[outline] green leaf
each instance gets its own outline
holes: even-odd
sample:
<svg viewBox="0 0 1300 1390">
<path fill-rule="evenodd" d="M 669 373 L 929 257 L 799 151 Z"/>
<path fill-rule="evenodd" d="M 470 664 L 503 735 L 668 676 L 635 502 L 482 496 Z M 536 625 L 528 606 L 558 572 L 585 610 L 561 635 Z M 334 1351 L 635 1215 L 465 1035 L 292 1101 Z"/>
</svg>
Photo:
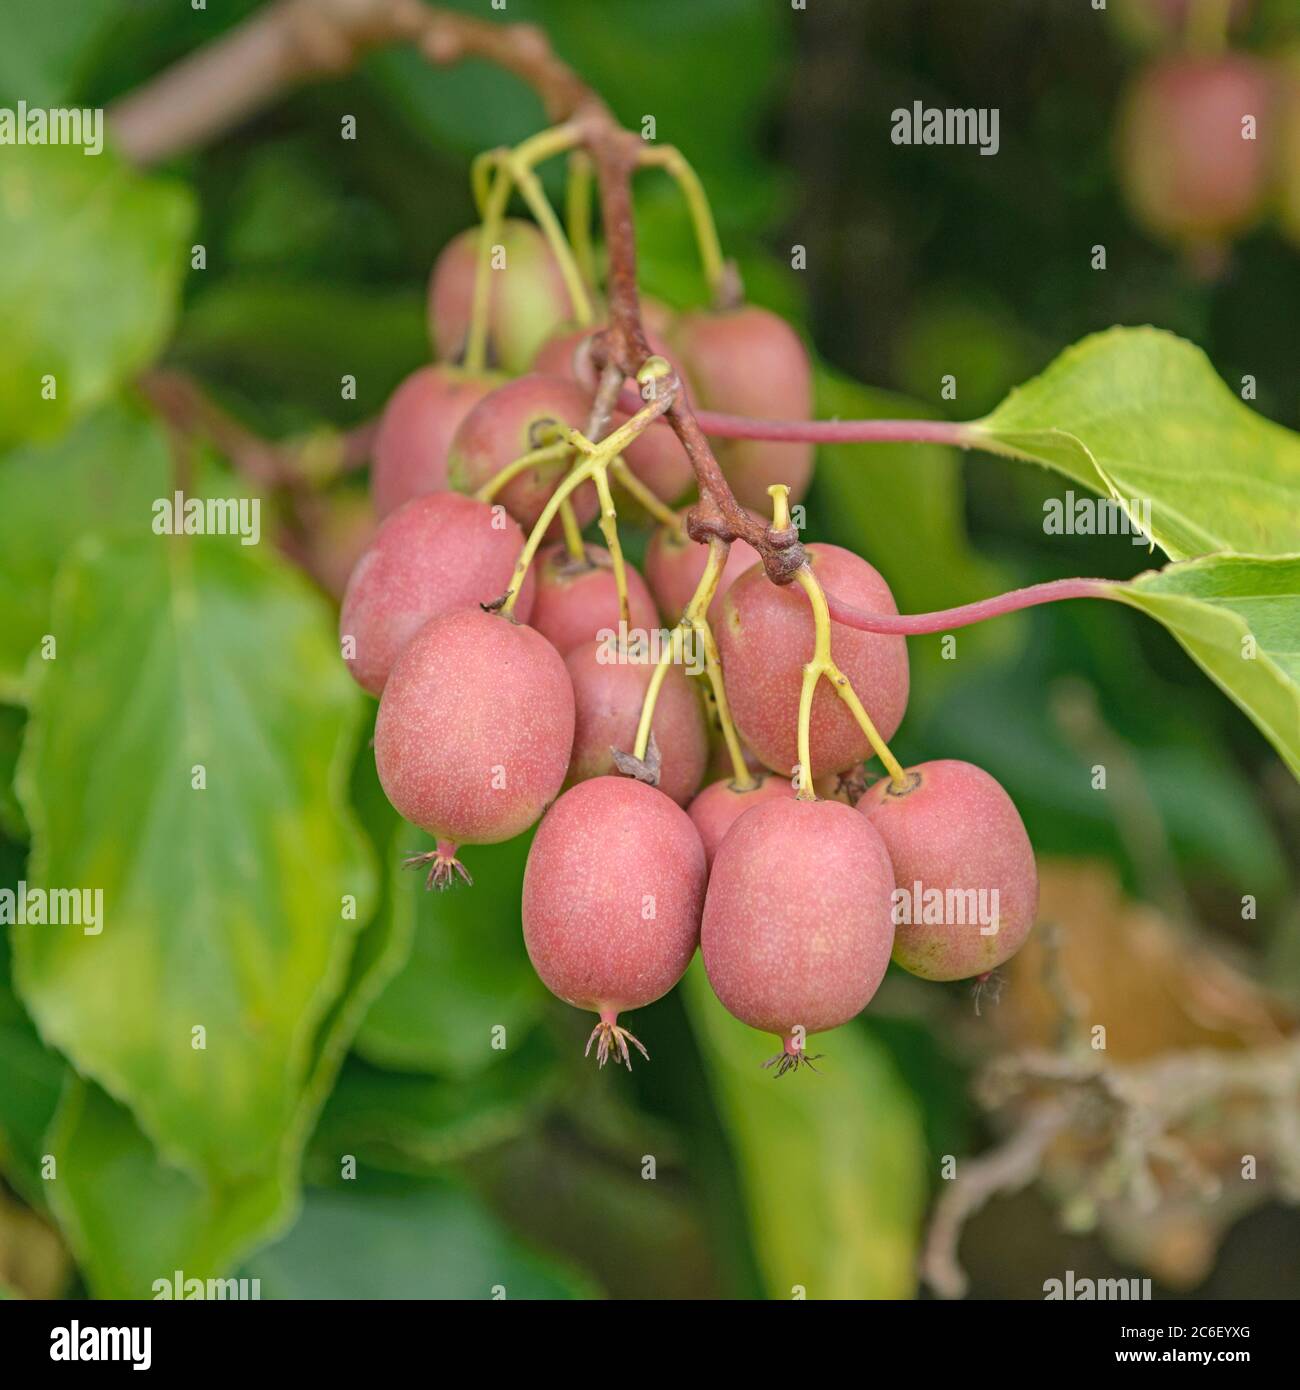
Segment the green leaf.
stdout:
<svg viewBox="0 0 1300 1390">
<path fill-rule="evenodd" d="M 1099 493 L 1114 497 L 1137 520 L 1130 504 L 1150 502 L 1150 536 L 1175 560 L 1221 551 L 1274 555 L 1300 552 L 1300 437 L 1250 410 L 1219 377 L 1199 347 L 1154 328 L 1114 328 L 1087 338 L 1063 352 L 1040 376 L 1012 392 L 991 414 L 971 426 L 976 446 L 1043 464 Z"/>
<path fill-rule="evenodd" d="M 6 326 L 0 338 L 0 448 L 25 438 L 52 437 L 155 357 L 168 333 L 175 313 L 184 263 L 184 244 L 193 220 L 190 197 L 176 185 L 145 177 L 129 169 L 108 150 L 92 158 L 79 146 L 8 146 L 0 163 L 0 302 Z M 46 400 L 47 379 L 53 381 L 54 397 Z"/>
<path fill-rule="evenodd" d="M 50 602 L 57 566 L 80 538 L 91 534 L 102 537 L 151 535 L 152 501 L 172 493 L 167 439 L 157 422 L 132 405 L 116 401 L 88 417 L 55 442 L 18 447 L 0 459 L 0 606 L 6 617 L 0 632 L 0 695 L 17 701 L 25 698 L 23 667 L 43 636 L 50 632 Z"/>
<path fill-rule="evenodd" d="M 777 1044 L 734 1019 L 717 1003 L 698 958 L 683 981 L 684 1001 L 708 1069 L 716 1103 L 727 1117 L 759 1262 L 770 1296 L 785 1299 L 801 1287 L 810 1299 L 908 1298 L 916 1287 L 914 1270 L 925 1191 L 926 1152 L 919 1112 L 884 1050 L 861 1030 L 846 1026 L 824 1036 L 825 1058 L 820 1075 L 798 1074 L 778 1078 L 760 1065 Z"/>
<path fill-rule="evenodd" d="M 284 1240 L 253 1257 L 244 1273 L 260 1279 L 263 1298 L 324 1299 L 493 1299 L 561 1299 L 589 1297 L 595 1293 L 588 1282 L 562 1266 L 533 1254 L 505 1232 L 473 1193 L 447 1182 L 429 1182 L 383 1191 L 341 1189 L 309 1192 L 301 1219 Z"/>
<path fill-rule="evenodd" d="M 17 983 L 45 1038 L 131 1109 L 170 1163 L 221 1182 L 247 1181 L 269 1170 L 305 1083 L 316 1029 L 344 983 L 356 920 L 365 920 L 374 891 L 372 870 L 342 805 L 346 764 L 356 733 L 359 701 L 337 659 L 324 606 L 294 576 L 230 538 L 154 539 L 106 548 L 92 540 L 62 576 L 52 619 L 61 636 L 58 659 L 45 663 L 19 772 L 19 791 L 34 834 L 29 879 L 39 887 L 102 890 L 102 931 L 28 924 L 15 929 Z M 359 903 L 359 918 L 345 919 L 345 895 Z M 192 1029 L 205 1030 L 205 1047 L 193 1045 Z"/>
<path fill-rule="evenodd" d="M 342 1155 L 355 1154 L 366 1166 L 420 1175 L 518 1136 L 554 1098 L 557 1081 L 552 1050 L 541 1042 L 541 1034 L 534 1032 L 514 1056 L 507 1054 L 500 1063 L 480 1075 L 459 1082 L 439 1077 L 381 1071 L 353 1058 L 344 1069 L 323 1113 L 313 1144 L 314 1172 L 336 1177 Z"/>
<path fill-rule="evenodd" d="M 28 836 L 26 821 L 17 799 L 13 784 L 25 723 L 25 711 L 13 705 L 3 704 L 0 708 L 0 832 L 17 841 L 27 842 Z"/>
<path fill-rule="evenodd" d="M 44 1207 L 46 1195 L 40 1168 L 45 1149 L 44 1136 L 57 1107 L 68 1070 L 63 1058 L 43 1045 L 31 1021 L 12 990 L 8 931 L 0 931 L 0 1075 L 4 1080 L 0 1087 L 0 1171 L 16 1191 L 33 1207 Z M 23 875 L 24 858 L 12 845 L 0 840 L 0 886 L 15 890 Z"/>
<path fill-rule="evenodd" d="M 313 1049 L 313 1062 L 291 1121 L 280 1139 L 280 1162 L 247 1181 L 227 1185 L 201 1180 L 161 1161 L 129 1112 L 92 1085 L 77 1082 L 65 1097 L 48 1142 L 58 1158 L 60 1181 L 53 1185 L 52 1203 L 95 1292 L 102 1297 L 144 1297 L 160 1271 L 183 1270 L 189 1277 L 225 1277 L 238 1259 L 267 1237 L 285 1229 L 298 1210 L 300 1164 L 306 1140 L 335 1081 L 342 1058 L 366 1009 L 409 952 L 414 916 L 403 899 L 393 893 L 390 878 L 376 919 L 361 935 L 350 966 L 348 984 L 320 1028 Z M 368 747 L 359 752 L 353 794 L 378 846 L 391 861 L 397 818 L 380 791 Z"/>
<path fill-rule="evenodd" d="M 1006 587 L 1001 571 L 972 549 L 963 520 L 964 492 L 959 452 L 939 444 L 867 444 L 821 446 L 809 506 L 814 519 L 814 534 L 864 555 L 887 579 L 901 612 L 914 613 L 943 609 L 985 597 Z M 822 367 L 816 377 L 816 413 L 819 418 L 922 418 L 929 413 L 912 400 L 863 386 Z M 913 690 L 931 700 L 954 676 L 955 662 L 940 659 L 940 635 L 909 639 L 909 656 L 925 673 L 914 678 Z M 1005 653 L 1014 643 L 1018 625 L 1005 623 L 978 626 L 961 633 L 963 671 L 973 662 Z"/>
<path fill-rule="evenodd" d="M 1167 627 L 1206 673 L 1260 728 L 1296 776 L 1300 778 L 1300 556 L 1213 556 L 1168 566 L 1162 571 L 1145 573 L 1126 585 L 1114 585 L 1114 596 L 1156 618 Z"/>
<path fill-rule="evenodd" d="M 117 0 L 80 0 L 74 5 L 21 5 L 21 24 L 14 12 L 4 27 L 4 40 L 0 47 L 0 99 L 12 107 L 22 98 L 29 106 L 50 107 L 67 103 L 83 70 L 102 37 L 119 18 Z M 16 12 L 20 6 L 7 7 Z"/>
<path fill-rule="evenodd" d="M 526 834 L 504 844 L 471 848 L 465 861 L 475 880 L 473 886 L 459 885 L 441 893 L 426 891 L 421 875 L 407 870 L 397 891 L 410 902 L 418 920 L 410 959 L 368 1013 L 356 1042 L 356 1050 L 377 1066 L 465 1077 L 489 1067 L 503 1055 L 493 1047 L 494 1029 L 505 1027 L 508 1045 L 513 1048 L 537 1019 L 546 996 L 525 952 L 519 917 L 523 875 L 531 836 Z M 425 848 L 420 833 L 407 826 L 400 842 L 407 855 Z"/>
</svg>

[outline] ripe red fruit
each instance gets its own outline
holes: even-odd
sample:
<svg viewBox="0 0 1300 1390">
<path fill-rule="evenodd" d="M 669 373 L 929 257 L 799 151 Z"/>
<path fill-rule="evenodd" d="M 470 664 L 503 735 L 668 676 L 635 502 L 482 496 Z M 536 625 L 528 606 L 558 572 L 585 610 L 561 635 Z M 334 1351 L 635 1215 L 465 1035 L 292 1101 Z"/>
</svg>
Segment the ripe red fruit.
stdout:
<svg viewBox="0 0 1300 1390">
<path fill-rule="evenodd" d="M 429 884 L 444 885 L 460 868 L 454 856 L 457 844 L 489 844 L 508 839 L 528 828 L 560 791 L 569 760 L 574 728 L 574 696 L 564 664 L 552 646 L 531 628 L 477 608 L 463 608 L 427 622 L 407 645 L 388 676 L 373 736 L 377 770 L 384 792 L 399 814 L 438 839 L 438 850 L 410 861 L 430 864 Z"/>
<path fill-rule="evenodd" d="M 539 374 L 531 374 L 513 379 L 482 398 L 465 416 L 452 439 L 447 470 L 451 487 L 472 494 L 517 459 L 549 442 L 556 428 L 586 429 L 591 396 L 571 380 Z M 531 530 L 569 465 L 565 458 L 536 465 L 506 484 L 495 497 L 526 530 Z M 575 511 L 582 526 L 594 519 L 599 505 L 594 488 L 586 483 L 572 495 Z M 559 534 L 558 521 L 547 534 Z"/>
<path fill-rule="evenodd" d="M 1135 215 L 1156 237 L 1176 243 L 1213 245 L 1247 227 L 1261 211 L 1268 189 L 1270 154 L 1270 113 L 1275 98 L 1273 73 L 1265 63 L 1238 53 L 1209 58 L 1179 56 L 1160 62 L 1138 74 L 1124 101 L 1120 129 L 1119 159 L 1121 183 Z M 1255 117 L 1257 138 L 1243 139 L 1243 117 Z"/>
<path fill-rule="evenodd" d="M 529 221 L 505 219 L 497 245 L 504 263 L 490 270 L 489 344 L 493 361 L 511 374 L 526 371 L 538 348 L 571 313 L 571 305 L 558 265 L 542 233 Z M 472 314 L 480 229 L 474 226 L 452 239 L 438 256 L 430 281 L 428 305 L 431 335 L 437 355 L 442 360 L 458 360 L 463 354 Z"/>
<path fill-rule="evenodd" d="M 448 450 L 456 428 L 471 408 L 503 379 L 493 374 L 472 374 L 451 365 L 421 367 L 406 378 L 396 389 L 385 406 L 376 435 L 370 473 L 370 489 L 376 515 L 382 519 L 412 497 L 446 489 Z"/>
<path fill-rule="evenodd" d="M 692 541 L 683 530 L 659 527 L 648 544 L 645 559 L 646 579 L 662 613 L 671 620 L 678 619 L 696 590 L 707 564 L 708 546 Z M 722 598 L 735 580 L 761 560 L 758 552 L 746 542 L 737 539 L 732 544 L 708 613 L 709 621 L 716 625 L 720 618 Z"/>
<path fill-rule="evenodd" d="M 391 668 L 406 644 L 428 620 L 460 608 L 496 601 L 507 591 L 524 541 L 520 527 L 501 509 L 459 494 L 442 492 L 416 497 L 389 516 L 382 524 L 351 575 L 340 610 L 340 637 L 353 640 L 354 653 L 344 658 L 357 682 L 376 696 L 382 693 Z M 535 579 L 529 571 L 514 610 L 520 621 L 527 621 L 534 602 Z"/>
<path fill-rule="evenodd" d="M 642 705 L 655 666 L 643 661 L 617 661 L 618 649 L 600 641 L 590 641 L 569 652 L 565 663 L 574 687 L 576 719 L 573 749 L 567 780 L 576 783 L 615 772 L 614 748 L 631 754 Z M 708 760 L 708 743 L 702 707 L 696 688 L 680 665 L 669 667 L 658 696 L 651 728 L 661 759 L 659 790 L 684 807 L 699 786 Z"/>
<path fill-rule="evenodd" d="M 565 656 L 606 629 L 617 633 L 620 621 L 620 608 L 610 552 L 596 545 L 585 545 L 586 561 L 575 561 L 561 542 L 540 551 L 534 566 L 538 582 L 530 623 Z M 659 616 L 644 580 L 630 563 L 626 567 L 631 629 L 646 632 L 659 626 Z"/>
<path fill-rule="evenodd" d="M 647 1056 L 640 1042 L 616 1024 L 619 1013 L 649 1004 L 670 990 L 683 976 L 697 946 L 706 879 L 704 852 L 690 818 L 661 791 L 630 778 L 602 777 L 571 787 L 545 815 L 530 849 L 523 886 L 522 915 L 525 942 L 532 964 L 547 987 L 564 1001 L 601 1017 L 587 1045 L 598 1042 L 598 1058 L 602 1067 L 611 1051 L 630 1067 L 629 1041 Z"/>
<path fill-rule="evenodd" d="M 670 503 L 682 497 L 694 483 L 694 470 L 671 426 L 666 421 L 655 421 L 624 451 L 623 456 L 633 474 L 661 499 Z M 589 328 L 564 330 L 544 344 L 533 365 L 534 371 L 570 377 L 593 391 L 596 384 L 596 372 L 590 361 L 588 350 L 593 330 Z M 670 350 L 653 332 L 646 332 L 653 351 L 671 360 Z M 625 423 L 629 417 L 625 412 L 615 412 L 611 422 L 614 427 Z"/>
<path fill-rule="evenodd" d="M 805 1036 L 838 1026 L 858 1014 L 873 997 L 887 969 L 894 932 L 890 912 L 895 877 L 882 840 L 857 812 L 837 802 L 768 799 L 737 819 L 713 858 L 701 932 L 701 950 L 710 983 L 722 1004 L 739 1020 L 783 1039 L 780 1072 L 804 1062 Z"/>
<path fill-rule="evenodd" d="M 738 790 L 729 780 L 716 781 L 705 787 L 688 805 L 688 812 L 700 835 L 710 867 L 723 839 L 734 823 L 749 810 L 770 800 L 791 799 L 795 798 L 795 789 L 789 780 L 764 772 L 752 787 Z"/>
<path fill-rule="evenodd" d="M 886 777 L 869 789 L 857 806 L 881 836 L 893 862 L 898 892 L 894 960 L 908 971 L 928 980 L 957 980 L 984 974 L 1013 956 L 1033 926 L 1039 890 L 1033 850 L 1019 814 L 1003 787 L 985 771 L 961 760 L 937 760 L 906 769 L 910 788 L 900 793 Z M 995 923 L 996 932 L 982 932 Z"/>
<path fill-rule="evenodd" d="M 694 313 L 681 317 L 672 336 L 681 364 L 695 386 L 691 400 L 704 409 L 752 417 L 803 420 L 811 417 L 813 400 L 811 363 L 804 345 L 789 324 L 775 314 L 752 305 L 719 313 Z M 770 506 L 767 486 L 782 482 L 790 487 L 790 501 L 798 501 L 807 490 L 813 467 L 813 447 L 808 443 L 720 439 L 714 441 L 715 454 L 739 502 L 764 513 Z"/>
<path fill-rule="evenodd" d="M 747 744 L 773 770 L 788 774 L 798 760 L 797 727 L 803 668 L 814 654 L 814 622 L 807 597 L 799 585 L 775 586 L 759 566 L 739 577 L 726 594 L 717 634 L 726 688 L 736 726 Z M 867 633 L 831 622 L 832 657 L 851 682 L 882 738 L 888 740 L 900 725 L 907 703 L 909 681 L 906 639 L 900 636 Z M 817 776 L 843 771 L 871 756 L 870 745 L 848 709 L 828 683 L 821 680 L 814 695 L 810 731 L 811 772 Z M 889 586 L 872 566 L 855 554 L 834 545 L 815 543 L 807 547 L 809 561 L 824 589 L 851 605 L 879 613 L 897 612 Z"/>
</svg>

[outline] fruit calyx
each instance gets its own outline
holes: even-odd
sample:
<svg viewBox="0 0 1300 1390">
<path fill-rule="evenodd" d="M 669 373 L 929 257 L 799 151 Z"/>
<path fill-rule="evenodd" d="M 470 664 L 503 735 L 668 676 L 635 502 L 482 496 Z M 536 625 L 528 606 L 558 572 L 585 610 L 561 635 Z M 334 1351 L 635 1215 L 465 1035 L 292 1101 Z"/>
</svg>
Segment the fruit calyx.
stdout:
<svg viewBox="0 0 1300 1390">
<path fill-rule="evenodd" d="M 457 857 L 457 844 L 440 840 L 435 850 L 406 858 L 402 863 L 402 868 L 422 868 L 427 865 L 428 869 L 425 885 L 427 891 L 436 888 L 442 892 L 453 884 L 457 875 L 468 885 L 472 886 L 473 878 Z"/>
<path fill-rule="evenodd" d="M 616 1062 L 621 1062 L 631 1071 L 629 1042 L 637 1049 L 645 1060 L 649 1060 L 648 1052 L 642 1043 L 626 1029 L 616 1024 L 617 1013 L 602 1011 L 601 1018 L 590 1035 L 583 1056 L 590 1055 L 592 1045 L 596 1044 L 598 1065 L 602 1069 L 613 1054 Z"/>
<path fill-rule="evenodd" d="M 802 1042 L 793 1035 L 784 1040 L 783 1051 L 765 1060 L 761 1065 L 765 1069 L 775 1067 L 774 1077 L 780 1077 L 789 1072 L 805 1068 L 819 1074 L 819 1070 L 814 1064 L 817 1060 L 821 1060 L 824 1054 L 807 1055 Z"/>
</svg>

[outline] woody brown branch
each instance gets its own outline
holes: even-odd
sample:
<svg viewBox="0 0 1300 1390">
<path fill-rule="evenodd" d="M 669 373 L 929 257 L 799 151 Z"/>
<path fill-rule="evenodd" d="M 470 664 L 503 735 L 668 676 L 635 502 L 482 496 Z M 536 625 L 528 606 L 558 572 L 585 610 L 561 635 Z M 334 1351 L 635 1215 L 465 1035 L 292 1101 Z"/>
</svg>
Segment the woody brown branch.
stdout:
<svg viewBox="0 0 1300 1390">
<path fill-rule="evenodd" d="M 501 25 L 405 0 L 279 0 L 116 103 L 107 113 L 115 141 L 127 157 L 143 165 L 158 162 L 225 132 L 300 82 L 348 72 L 366 51 L 399 43 L 413 43 L 430 62 L 440 67 L 477 57 L 509 71 L 534 88 L 552 122 L 573 121 L 596 171 L 607 251 L 610 324 L 592 348 L 597 367 L 611 363 L 633 380 L 651 353 L 641 321 L 631 194 L 639 138 L 619 125 L 602 100 L 553 51 L 543 31 L 526 24 Z M 744 539 L 758 551 L 773 582 L 787 583 L 806 558 L 795 531 L 773 532 L 738 505 L 683 393 L 678 390 L 667 418 L 686 451 L 696 475 L 701 500 L 689 517 L 688 530 L 696 541 Z"/>
</svg>

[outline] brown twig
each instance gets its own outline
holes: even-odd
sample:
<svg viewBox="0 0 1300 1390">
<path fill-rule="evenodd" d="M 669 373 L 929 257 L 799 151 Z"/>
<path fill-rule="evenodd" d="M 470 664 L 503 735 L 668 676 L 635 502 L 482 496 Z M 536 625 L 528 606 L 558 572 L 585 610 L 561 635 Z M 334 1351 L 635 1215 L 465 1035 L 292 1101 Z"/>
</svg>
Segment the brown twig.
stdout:
<svg viewBox="0 0 1300 1390">
<path fill-rule="evenodd" d="M 961 1297 L 967 1286 L 957 1255 L 964 1222 L 995 1196 L 1019 1190 L 1046 1173 L 1053 1144 L 1069 1137 L 1077 1153 L 1085 1143 L 1095 1158 L 1076 1172 L 1072 1185 L 1099 1207 L 1113 1206 L 1119 1224 L 1140 1218 L 1163 1200 L 1188 1195 L 1210 1204 L 1221 1199 L 1221 1180 L 1198 1159 L 1187 1139 L 1198 1121 L 1213 1115 L 1216 1134 L 1236 1163 L 1236 1146 L 1258 1153 L 1261 1165 L 1259 1189 L 1296 1201 L 1300 1191 L 1300 1039 L 1240 1052 L 1205 1049 L 1175 1052 L 1128 1065 L 1111 1065 L 1095 1054 L 1075 1055 L 1036 1050 L 1001 1057 L 988 1068 L 978 1089 L 985 1106 L 1007 1108 L 1010 1120 L 1005 1141 L 977 1159 L 963 1159 L 935 1205 L 921 1260 L 922 1277 L 942 1297 Z M 1156 1176 L 1157 1166 L 1165 1170 L 1163 1184 Z"/>
<path fill-rule="evenodd" d="M 414 43 L 429 61 L 440 66 L 478 57 L 512 72 L 537 92 L 551 120 L 574 122 L 596 172 L 607 251 L 610 324 L 592 346 L 596 368 L 612 365 L 632 380 L 652 353 L 641 322 L 631 184 L 641 144 L 638 136 L 620 126 L 601 99 L 553 52 L 543 31 L 526 24 L 501 25 L 406 0 L 279 0 L 114 105 L 108 115 L 116 143 L 128 157 L 145 164 L 165 159 L 228 130 L 298 82 L 348 71 L 366 51 L 401 42 Z M 736 501 L 683 394 L 672 381 L 673 401 L 667 415 L 695 470 L 701 500 L 689 518 L 688 531 L 696 541 L 744 539 L 760 553 L 772 581 L 787 584 L 803 563 L 805 555 L 794 530 L 775 532 L 753 519 Z"/>
<path fill-rule="evenodd" d="M 319 485 L 337 474 L 358 469 L 369 460 L 379 421 L 371 420 L 329 438 L 315 437 L 278 443 L 262 438 L 210 398 L 199 383 L 182 371 L 156 368 L 137 379 L 137 387 L 177 436 L 187 440 L 206 439 L 226 457 L 237 472 L 261 491 Z"/>
</svg>

